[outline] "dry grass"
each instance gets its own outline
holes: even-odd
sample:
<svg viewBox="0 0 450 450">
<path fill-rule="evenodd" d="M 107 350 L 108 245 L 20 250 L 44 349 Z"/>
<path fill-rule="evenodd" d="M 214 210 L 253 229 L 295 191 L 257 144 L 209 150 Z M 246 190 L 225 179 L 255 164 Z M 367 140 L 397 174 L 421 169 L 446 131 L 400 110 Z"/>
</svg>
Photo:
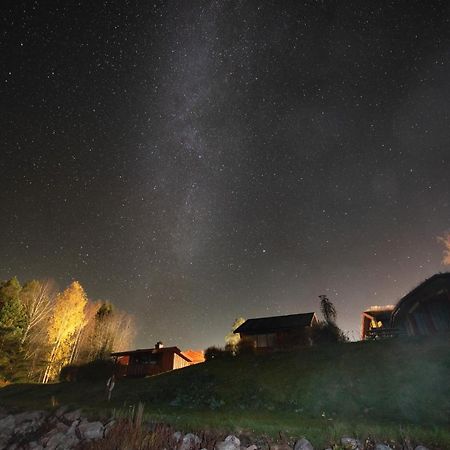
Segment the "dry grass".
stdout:
<svg viewBox="0 0 450 450">
<path fill-rule="evenodd" d="M 126 419 L 120 419 L 114 426 L 107 435 L 105 439 L 88 443 L 81 447 L 84 450 L 155 450 L 168 449 L 172 448 L 176 445 L 177 441 L 174 437 L 175 429 L 169 425 L 163 424 L 156 424 L 145 426 Z M 213 449 L 217 441 L 221 440 L 223 436 L 207 432 L 198 435 L 199 439 L 198 443 L 192 443 L 189 450 Z"/>
</svg>

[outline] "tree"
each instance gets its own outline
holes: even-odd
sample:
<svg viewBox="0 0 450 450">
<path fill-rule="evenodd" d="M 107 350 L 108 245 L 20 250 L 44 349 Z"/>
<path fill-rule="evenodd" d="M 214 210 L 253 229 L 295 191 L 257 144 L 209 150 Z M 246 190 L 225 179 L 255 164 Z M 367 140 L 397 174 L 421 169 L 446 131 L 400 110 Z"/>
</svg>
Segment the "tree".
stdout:
<svg viewBox="0 0 450 450">
<path fill-rule="evenodd" d="M 73 360 L 76 364 L 83 363 L 87 363 L 99 359 L 107 359 L 111 352 L 129 349 L 132 344 L 135 329 L 132 316 L 114 307 L 111 303 L 107 302 L 97 302 L 93 304 L 88 304 L 86 311 L 86 324 L 81 334 Z"/>
<path fill-rule="evenodd" d="M 325 320 L 328 324 L 335 324 L 336 320 L 337 314 L 334 304 L 328 299 L 326 295 L 319 295 L 320 301 L 320 308 L 323 316 Z"/>
<path fill-rule="evenodd" d="M 232 351 L 235 351 L 240 341 L 240 335 L 233 332 L 246 321 L 244 318 L 240 317 L 235 319 L 232 325 L 231 330 L 226 336 L 225 338 L 226 348 Z"/>
<path fill-rule="evenodd" d="M 87 303 L 87 297 L 82 287 L 79 282 L 75 281 L 64 291 L 56 296 L 53 313 L 49 324 L 48 333 L 50 348 L 47 364 L 42 381 L 45 383 L 57 376 L 62 366 L 70 360 L 85 323 L 85 315 L 84 310 Z"/>
<path fill-rule="evenodd" d="M 13 276 L 10 280 L 0 283 L 0 326 L 3 336 L 5 334 L 19 338 L 22 334 L 25 327 L 25 322 L 26 322 L 24 310 L 19 297 L 22 288 L 17 278 Z"/>
<path fill-rule="evenodd" d="M 20 341 L 25 325 L 25 317 L 23 308 L 19 298 L 21 290 L 21 286 L 17 278 L 14 277 L 9 280 L 0 283 L 0 375 L 4 380 L 11 381 L 23 381 L 26 376 L 26 365 L 24 359 L 24 353 L 22 350 Z"/>
<path fill-rule="evenodd" d="M 320 301 L 320 308 L 324 319 L 323 321 L 319 321 L 312 326 L 310 332 L 310 336 L 312 343 L 318 345 L 328 343 L 344 342 L 348 340 L 344 333 L 336 324 L 337 312 L 333 303 L 328 299 L 326 295 L 319 295 Z"/>
<path fill-rule="evenodd" d="M 25 319 L 25 326 L 21 341 L 22 345 L 30 337 L 30 333 L 37 329 L 38 326 L 44 321 L 50 318 L 52 310 L 53 303 L 55 296 L 50 282 L 46 281 L 32 280 L 24 285 L 20 293 L 20 299 L 24 311 Z"/>
</svg>

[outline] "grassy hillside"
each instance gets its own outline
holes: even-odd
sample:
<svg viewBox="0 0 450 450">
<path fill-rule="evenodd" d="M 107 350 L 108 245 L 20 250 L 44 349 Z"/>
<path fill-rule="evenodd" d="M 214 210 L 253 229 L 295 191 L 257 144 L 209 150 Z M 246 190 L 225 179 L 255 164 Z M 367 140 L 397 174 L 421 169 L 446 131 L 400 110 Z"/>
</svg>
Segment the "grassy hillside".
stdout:
<svg viewBox="0 0 450 450">
<path fill-rule="evenodd" d="M 351 343 L 266 355 L 253 355 L 217 360 L 150 378 L 118 381 L 111 404 L 104 401 L 104 380 L 100 383 L 65 383 L 50 385 L 12 385 L 0 390 L 0 404 L 26 408 L 42 408 L 57 404 L 70 404 L 97 411 L 112 407 L 125 410 L 140 401 L 144 403 L 149 414 L 158 418 L 180 423 L 191 428 L 202 427 L 237 428 L 274 433 L 280 432 L 305 435 L 320 442 L 329 440 L 340 433 L 375 434 L 385 438 L 397 438 L 399 434 L 408 433 L 414 437 L 450 447 L 450 434 L 447 430 L 450 422 L 450 342 L 442 339 Z"/>
</svg>

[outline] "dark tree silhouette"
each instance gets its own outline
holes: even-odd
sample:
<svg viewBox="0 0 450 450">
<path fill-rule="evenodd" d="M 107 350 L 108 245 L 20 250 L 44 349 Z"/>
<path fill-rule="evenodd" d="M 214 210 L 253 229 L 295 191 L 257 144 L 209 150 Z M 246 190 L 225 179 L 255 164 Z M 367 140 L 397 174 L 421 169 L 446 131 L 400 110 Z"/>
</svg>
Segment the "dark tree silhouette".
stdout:
<svg viewBox="0 0 450 450">
<path fill-rule="evenodd" d="M 332 324 L 334 325 L 336 320 L 337 314 L 336 309 L 333 303 L 328 299 L 326 295 L 319 295 L 320 301 L 320 308 L 323 316 L 325 320 L 328 324 Z"/>
</svg>

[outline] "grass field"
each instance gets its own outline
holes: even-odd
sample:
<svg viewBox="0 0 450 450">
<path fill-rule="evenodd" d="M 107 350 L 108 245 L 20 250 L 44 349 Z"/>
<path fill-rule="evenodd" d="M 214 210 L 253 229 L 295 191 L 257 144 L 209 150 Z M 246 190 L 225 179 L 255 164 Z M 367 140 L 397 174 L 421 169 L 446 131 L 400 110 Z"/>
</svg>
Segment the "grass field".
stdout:
<svg viewBox="0 0 450 450">
<path fill-rule="evenodd" d="M 330 443 L 340 436 L 348 434 L 363 438 L 370 435 L 382 440 L 400 440 L 406 436 L 416 441 L 440 448 L 450 448 L 450 343 L 448 338 L 439 340 L 398 340 L 341 344 L 266 355 L 248 355 L 218 360 L 149 378 L 122 380 L 117 383 L 110 405 L 105 401 L 104 382 L 63 383 L 48 385 L 10 385 L 0 390 L 0 404 L 21 409 L 49 408 L 64 404 L 81 407 L 93 414 L 108 414 L 112 408 L 124 414 L 140 402 L 144 403 L 148 419 L 170 422 L 185 429 L 215 429 L 277 436 L 280 432 L 285 436 L 305 436 L 318 446 Z"/>
</svg>

